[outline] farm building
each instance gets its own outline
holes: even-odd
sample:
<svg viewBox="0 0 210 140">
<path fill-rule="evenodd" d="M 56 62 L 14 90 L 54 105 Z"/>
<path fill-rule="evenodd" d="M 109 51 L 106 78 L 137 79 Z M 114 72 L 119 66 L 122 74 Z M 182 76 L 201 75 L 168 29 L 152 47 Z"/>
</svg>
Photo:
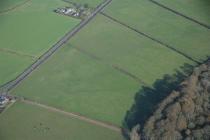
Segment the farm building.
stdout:
<svg viewBox="0 0 210 140">
<path fill-rule="evenodd" d="M 0 98 L 0 104 L 1 106 L 6 104 L 7 102 L 8 104 L 9 99 L 5 96 L 1 95 Z"/>
<path fill-rule="evenodd" d="M 74 8 L 70 7 L 67 7 L 63 8 L 59 8 L 54 11 L 57 13 L 58 13 L 66 15 L 75 17 L 79 17 L 80 16 L 80 12 Z"/>
</svg>

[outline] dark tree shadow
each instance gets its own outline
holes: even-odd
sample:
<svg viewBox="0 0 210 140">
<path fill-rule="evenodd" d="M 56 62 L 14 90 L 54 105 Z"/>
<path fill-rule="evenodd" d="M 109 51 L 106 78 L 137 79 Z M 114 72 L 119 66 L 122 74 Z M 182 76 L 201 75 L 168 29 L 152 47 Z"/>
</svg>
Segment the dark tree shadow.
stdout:
<svg viewBox="0 0 210 140">
<path fill-rule="evenodd" d="M 135 98 L 135 102 L 127 113 L 124 119 L 123 126 L 124 130 L 131 130 L 135 125 L 139 124 L 143 126 L 146 120 L 152 115 L 154 111 L 157 107 L 161 100 L 163 100 L 166 96 L 170 94 L 172 90 L 178 89 L 181 81 L 182 81 L 192 72 L 193 66 L 188 64 L 184 64 L 184 67 L 183 65 L 179 71 L 178 69 L 174 75 L 166 75 L 161 79 L 156 80 L 156 81 L 153 85 L 153 87 L 148 87 L 144 86 L 136 93 Z M 124 131 L 124 135 L 127 136 L 127 131 Z"/>
</svg>

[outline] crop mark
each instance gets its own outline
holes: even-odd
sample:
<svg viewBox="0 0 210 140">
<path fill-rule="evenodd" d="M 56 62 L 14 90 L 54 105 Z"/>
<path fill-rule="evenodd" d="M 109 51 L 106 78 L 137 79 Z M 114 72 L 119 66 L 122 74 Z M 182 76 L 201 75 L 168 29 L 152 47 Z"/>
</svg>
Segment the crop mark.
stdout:
<svg viewBox="0 0 210 140">
<path fill-rule="evenodd" d="M 153 0 L 149 0 L 150 2 L 156 5 L 158 5 L 158 6 L 163 8 L 173 13 L 182 17 L 195 23 L 205 28 L 210 29 L 210 26 L 203 23 L 191 17 L 185 15 L 179 12 L 164 5 L 158 2 Z"/>
<path fill-rule="evenodd" d="M 33 59 L 37 59 L 37 57 L 36 56 L 24 53 L 21 53 L 13 50 L 2 48 L 0 48 L 0 52 L 3 52 L 15 55 L 20 56 L 28 57 Z"/>
<path fill-rule="evenodd" d="M 102 15 L 121 25 L 141 35 L 147 38 L 148 38 L 153 41 L 160 44 L 165 47 L 185 57 L 194 62 L 198 64 L 200 64 L 202 63 L 196 60 L 184 53 L 180 51 L 165 43 L 149 35 L 134 28 L 114 18 L 109 15 L 106 14 L 102 12 L 100 12 Z"/>
<path fill-rule="evenodd" d="M 5 14 L 3 13 L 7 13 L 16 9 L 22 6 L 31 1 L 32 0 L 27 0 L 23 2 L 16 5 L 12 7 L 10 7 L 7 9 L 0 11 L 0 15 Z"/>
<path fill-rule="evenodd" d="M 75 47 L 73 48 L 80 52 L 91 58 L 95 60 L 100 61 L 109 66 L 110 66 L 119 72 L 127 76 L 128 76 L 138 82 L 143 85 L 148 86 L 148 84 L 147 84 L 142 80 L 135 75 L 131 73 L 127 70 L 123 68 L 120 68 L 122 67 L 115 65 L 117 64 L 112 64 L 105 61 L 101 58 L 100 59 L 97 55 L 96 57 L 95 55 L 88 52 L 83 49 L 82 49 L 78 47 Z"/>
</svg>

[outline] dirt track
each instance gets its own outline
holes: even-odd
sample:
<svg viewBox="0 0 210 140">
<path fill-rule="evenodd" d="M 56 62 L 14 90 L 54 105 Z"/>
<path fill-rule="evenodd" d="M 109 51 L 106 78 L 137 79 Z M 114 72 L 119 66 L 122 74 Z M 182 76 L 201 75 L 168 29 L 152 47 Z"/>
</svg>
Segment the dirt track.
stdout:
<svg viewBox="0 0 210 140">
<path fill-rule="evenodd" d="M 41 107 L 42 108 L 44 108 L 50 111 L 57 112 L 71 117 L 76 118 L 83 121 L 99 126 L 110 129 L 112 130 L 120 133 L 121 132 L 121 128 L 110 124 L 95 120 L 91 119 L 81 115 L 74 113 L 64 111 L 53 107 L 42 104 L 32 101 L 24 99 L 21 100 L 21 101 L 27 104 L 29 104 Z"/>
</svg>

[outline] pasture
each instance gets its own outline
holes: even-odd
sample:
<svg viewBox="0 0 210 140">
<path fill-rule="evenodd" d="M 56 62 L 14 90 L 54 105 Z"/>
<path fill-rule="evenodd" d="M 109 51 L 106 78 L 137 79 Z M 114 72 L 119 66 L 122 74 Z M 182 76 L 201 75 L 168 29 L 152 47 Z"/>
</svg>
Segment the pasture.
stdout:
<svg viewBox="0 0 210 140">
<path fill-rule="evenodd" d="M 91 7 L 97 7 L 97 5 L 98 5 L 104 1 L 105 0 L 64 0 L 67 1 L 75 3 L 83 4 L 87 4 Z"/>
<path fill-rule="evenodd" d="M 126 111 L 131 105 L 133 101 L 133 97 L 135 93 L 139 89 L 140 85 L 139 83 L 127 76 L 120 73 L 116 70 L 109 66 L 105 65 L 101 63 L 96 60 L 93 60 L 88 56 L 80 52 L 68 45 L 63 48 L 58 52 L 47 62 L 38 69 L 25 80 L 22 84 L 12 91 L 14 95 L 28 98 L 38 102 L 59 108 L 67 111 L 74 112 L 93 118 L 93 119 L 102 120 L 106 122 L 110 122 L 117 125 L 120 125 L 122 121 Z"/>
<path fill-rule="evenodd" d="M 0 138 L 3 140 L 59 140 L 57 139 L 66 140 L 105 140 L 121 140 L 123 139 L 120 133 L 101 127 L 73 118 L 69 116 L 38 107 L 20 102 L 18 102 L 13 105 L 7 110 L 0 115 L 0 121 L 1 119 L 0 128 Z"/>
<path fill-rule="evenodd" d="M 209 17 L 210 11 L 210 4 L 209 0 L 177 0 L 172 1 L 166 0 L 154 0 L 172 9 L 182 13 L 183 14 L 192 18 L 196 19 L 198 21 L 208 25 L 209 27 L 210 25 L 210 15 Z"/>
<path fill-rule="evenodd" d="M 33 100 L 69 111 L 76 112 L 89 117 L 111 123 L 120 126 L 127 111 L 133 103 L 134 95 L 141 87 L 144 84 L 151 86 L 156 79 L 160 79 L 166 74 L 172 74 L 186 63 L 194 65 L 194 63 L 182 56 L 132 31 L 123 27 L 100 15 L 98 15 L 94 20 L 79 32 L 76 36 L 71 39 L 67 45 L 56 53 L 53 57 L 30 76 L 20 85 L 11 92 L 15 95 L 26 97 Z"/>
<path fill-rule="evenodd" d="M 12 95 L 25 98 L 42 104 L 106 123 L 117 126 L 122 126 L 127 116 L 127 111 L 131 111 L 131 115 L 137 113 L 131 109 L 132 105 L 147 98 L 150 101 L 155 101 L 159 94 L 149 98 L 151 94 L 147 94 L 142 90 L 149 88 L 152 92 L 163 94 L 162 89 L 172 89 L 160 80 L 166 78 L 168 83 L 176 83 L 175 79 L 170 79 L 170 75 L 183 72 L 183 67 L 189 65 L 193 66 L 197 65 L 196 61 L 203 62 L 210 54 L 210 33 L 208 29 L 200 25 L 170 11 L 154 3 L 150 0 L 113 0 L 102 12 L 98 14 L 61 48 L 18 85 L 8 93 Z M 81 22 L 80 20 L 65 16 L 58 15 L 52 11 L 56 8 L 67 6 L 69 3 L 62 0 L 32 0 L 19 7 L 6 13 L 0 14 L 0 85 L 14 78 L 36 59 L 44 53 L 66 33 Z M 11 140 L 15 139 L 19 140 L 32 138 L 41 140 L 52 139 L 66 139 L 81 140 L 85 139 L 98 140 L 119 140 L 123 138 L 118 133 L 63 115 L 59 113 L 21 102 L 17 102 L 10 108 L 0 115 L 0 138 L 7 140 Z M 178 1 L 155 0 L 169 7 L 204 23 L 209 23 L 209 18 L 205 11 L 209 7 L 203 4 L 203 8 L 193 8 L 199 3 L 194 0 Z M 95 7 L 103 0 L 68 0 L 71 2 L 77 2 L 83 4 L 88 3 L 89 6 Z M 152 103 L 144 101 L 136 106 L 142 109 L 145 114 L 137 114 L 143 118 Z M 159 80 L 160 87 L 154 85 Z M 8 7 L 10 6 L 11 1 L 8 1 Z"/>
<path fill-rule="evenodd" d="M 0 83 L 5 83 L 12 79 L 22 72 L 25 68 L 29 66 L 33 61 L 32 59 L 24 56 L 20 56 L 16 54 L 10 54 L 3 52 L 0 51 Z"/>
<path fill-rule="evenodd" d="M 0 14 L 0 31 L 1 29 L 0 36 L 0 53 L 4 50 L 8 50 L 13 53 L 7 55 L 15 54 L 14 55 L 18 54 L 22 54 L 30 56 L 33 56 L 37 58 L 40 56 L 59 40 L 66 33 L 71 30 L 74 26 L 80 22 L 80 20 L 75 19 L 68 17 L 59 15 L 53 12 L 56 7 L 68 5 L 66 3 L 59 0 L 31 0 L 21 6 L 6 13 Z M 14 78 L 23 71 L 25 67 L 30 65 L 30 63 L 24 63 L 26 58 L 17 57 L 19 60 L 12 59 L 12 56 L 8 57 L 4 57 L 1 61 L 1 65 L 0 74 L 4 76 L 0 76 L 0 85 L 1 85 L 10 80 Z M 15 3 L 17 0 L 13 2 L 9 1 L 0 1 L 0 6 L 2 2 L 6 5 L 11 5 L 11 3 Z M 21 65 L 19 63 L 15 64 L 14 61 L 21 61 L 23 58 Z M 6 65 L 10 65 L 11 69 L 7 69 Z M 35 60 L 29 58 L 28 62 Z M 8 51 L 4 51 L 3 53 L 8 53 Z M 13 56 L 14 59 L 17 56 Z"/>
<path fill-rule="evenodd" d="M 210 46 L 209 48 L 210 40 L 210 34 L 209 30 L 195 23 L 173 13 L 159 6 L 154 4 L 148 0 L 113 0 L 112 4 L 107 7 L 104 11 L 105 13 L 122 22 L 146 34 L 155 38 L 180 51 L 196 60 L 201 62 L 207 59 L 210 54 Z"/>
<path fill-rule="evenodd" d="M 27 0 L 1 0 L 0 5 L 0 14 L 14 8 L 15 7 L 25 2 Z"/>
</svg>

